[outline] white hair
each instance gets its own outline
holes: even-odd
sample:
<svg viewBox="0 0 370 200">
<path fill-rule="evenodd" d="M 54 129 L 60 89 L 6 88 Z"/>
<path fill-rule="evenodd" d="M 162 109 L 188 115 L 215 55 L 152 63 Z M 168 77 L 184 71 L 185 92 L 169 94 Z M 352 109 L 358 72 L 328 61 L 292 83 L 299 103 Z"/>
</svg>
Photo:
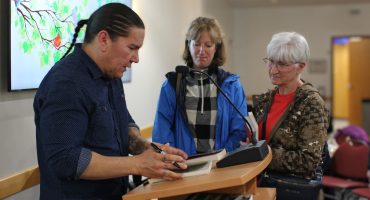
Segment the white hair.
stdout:
<svg viewBox="0 0 370 200">
<path fill-rule="evenodd" d="M 305 38 L 301 35 L 295 32 L 281 32 L 273 35 L 272 38 L 267 47 L 267 57 L 275 61 L 281 61 L 287 63 L 307 63 L 309 58 L 310 53 L 308 44 Z"/>
</svg>

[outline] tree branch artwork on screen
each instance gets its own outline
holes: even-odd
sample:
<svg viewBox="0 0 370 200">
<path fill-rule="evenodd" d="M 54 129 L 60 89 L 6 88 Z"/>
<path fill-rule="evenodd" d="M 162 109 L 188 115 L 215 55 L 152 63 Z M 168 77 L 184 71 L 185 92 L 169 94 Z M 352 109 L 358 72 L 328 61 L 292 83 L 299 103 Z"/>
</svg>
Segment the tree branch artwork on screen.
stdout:
<svg viewBox="0 0 370 200">
<path fill-rule="evenodd" d="M 42 79 L 53 65 L 59 60 L 66 51 L 71 43 L 77 22 L 81 19 L 87 19 L 91 13 L 101 6 L 108 3 L 115 2 L 123 3 L 131 7 L 131 0 L 10 0 L 10 32 L 11 38 L 10 45 L 11 51 L 10 55 L 9 80 L 9 91 L 37 89 Z M 131 82 L 131 70 L 127 70 L 122 78 L 123 82 Z M 84 30 L 81 30 L 76 42 L 83 42 Z"/>
</svg>

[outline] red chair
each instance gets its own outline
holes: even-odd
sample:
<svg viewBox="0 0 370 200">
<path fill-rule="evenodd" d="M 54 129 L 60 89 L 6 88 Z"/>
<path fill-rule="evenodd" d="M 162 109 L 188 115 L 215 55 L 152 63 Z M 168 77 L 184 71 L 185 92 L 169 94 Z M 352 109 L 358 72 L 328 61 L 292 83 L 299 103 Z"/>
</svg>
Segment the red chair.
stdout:
<svg viewBox="0 0 370 200">
<path fill-rule="evenodd" d="M 352 193 L 360 197 L 361 197 L 365 198 L 370 199 L 370 188 L 366 187 L 368 188 L 357 188 L 352 190 Z"/>
<path fill-rule="evenodd" d="M 368 185 L 366 173 L 367 173 L 368 163 L 369 146 L 367 144 L 347 142 L 343 142 L 339 147 L 334 154 L 332 160 L 330 171 L 332 175 L 325 175 L 323 178 L 323 188 L 332 188 L 339 189 L 339 194 L 341 200 L 343 195 L 347 191 L 353 188 L 363 187 L 367 187 Z M 337 199 L 338 197 L 335 197 L 326 193 L 323 195 L 327 198 Z"/>
</svg>

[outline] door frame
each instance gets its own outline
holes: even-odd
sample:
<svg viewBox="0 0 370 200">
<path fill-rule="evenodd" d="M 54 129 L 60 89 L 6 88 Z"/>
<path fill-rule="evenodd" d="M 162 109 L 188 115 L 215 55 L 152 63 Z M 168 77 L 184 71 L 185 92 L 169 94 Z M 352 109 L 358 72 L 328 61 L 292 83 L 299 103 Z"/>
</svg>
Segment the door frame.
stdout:
<svg viewBox="0 0 370 200">
<path fill-rule="evenodd" d="M 335 106 L 334 105 L 334 100 L 335 102 L 334 95 L 334 86 L 335 88 L 334 81 L 334 52 L 334 43 L 337 38 L 348 38 L 348 39 L 357 37 L 362 38 L 370 39 L 370 35 L 335 35 L 331 37 L 330 44 L 330 64 L 331 68 L 330 69 L 330 73 L 331 93 L 330 104 L 331 118 L 334 118 L 333 114 Z M 345 119 L 348 120 L 350 119 Z"/>
</svg>

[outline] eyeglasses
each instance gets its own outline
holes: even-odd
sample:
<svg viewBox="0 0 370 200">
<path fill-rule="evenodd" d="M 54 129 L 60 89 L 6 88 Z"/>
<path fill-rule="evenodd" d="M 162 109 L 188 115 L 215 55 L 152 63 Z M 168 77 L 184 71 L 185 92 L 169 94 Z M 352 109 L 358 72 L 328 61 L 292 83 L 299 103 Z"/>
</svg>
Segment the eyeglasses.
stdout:
<svg viewBox="0 0 370 200">
<path fill-rule="evenodd" d="M 262 59 L 270 69 L 271 68 L 273 67 L 271 66 L 276 66 L 279 71 L 285 71 L 291 69 L 290 67 L 294 65 L 294 64 L 298 64 L 301 62 L 289 63 L 285 63 L 281 61 L 274 61 L 268 58 L 264 58 Z"/>
</svg>

